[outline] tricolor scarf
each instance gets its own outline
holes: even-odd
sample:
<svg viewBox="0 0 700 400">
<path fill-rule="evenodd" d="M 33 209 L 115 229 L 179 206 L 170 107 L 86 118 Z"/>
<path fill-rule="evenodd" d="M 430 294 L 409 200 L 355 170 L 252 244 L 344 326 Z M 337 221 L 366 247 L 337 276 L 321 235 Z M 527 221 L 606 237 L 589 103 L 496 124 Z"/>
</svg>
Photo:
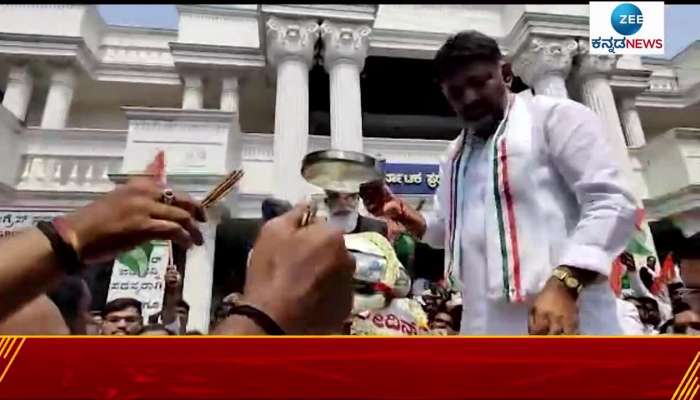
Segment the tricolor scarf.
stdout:
<svg viewBox="0 0 700 400">
<path fill-rule="evenodd" d="M 504 299 L 509 302 L 522 302 L 541 289 L 541 284 L 545 279 L 543 271 L 549 263 L 549 249 L 539 203 L 536 197 L 538 190 L 533 174 L 535 164 L 532 138 L 533 126 L 532 116 L 526 100 L 515 95 L 509 95 L 506 111 L 494 134 L 488 139 L 485 149 L 488 153 L 489 171 L 486 194 L 484 201 L 485 211 L 487 281 L 489 298 L 496 300 Z M 462 265 L 462 231 L 465 224 L 464 211 L 470 204 L 464 204 L 464 197 L 469 184 L 464 178 L 467 169 L 473 134 L 465 134 L 464 130 L 448 152 L 448 158 L 443 172 L 449 180 L 448 211 L 446 226 L 446 267 L 447 277 L 452 286 L 461 289 L 460 272 Z M 483 266 L 464 266 L 469 269 Z"/>
</svg>

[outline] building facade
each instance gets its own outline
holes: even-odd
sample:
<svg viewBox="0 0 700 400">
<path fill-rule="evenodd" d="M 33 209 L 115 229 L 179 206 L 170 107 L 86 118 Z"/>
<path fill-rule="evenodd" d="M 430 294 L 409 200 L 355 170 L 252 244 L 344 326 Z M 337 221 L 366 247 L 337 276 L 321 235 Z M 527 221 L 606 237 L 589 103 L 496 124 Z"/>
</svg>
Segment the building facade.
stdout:
<svg viewBox="0 0 700 400">
<path fill-rule="evenodd" d="M 115 175 L 141 172 L 159 149 L 165 150 L 169 182 L 199 198 L 235 167 L 246 172 L 237 191 L 226 201 L 234 217 L 259 217 L 262 198 L 273 196 L 293 201 L 319 191 L 302 181 L 299 161 L 310 151 L 331 148 L 361 151 L 383 158 L 395 170 L 387 179 L 407 198 L 429 209 L 435 184 L 433 166 L 459 128 L 429 77 L 429 61 L 450 33 L 475 28 L 497 39 L 519 78 L 533 93 L 572 98 L 592 108 L 605 122 L 610 141 L 651 221 L 669 219 L 692 232 L 693 214 L 700 212 L 700 73 L 700 44 L 696 42 L 670 60 L 628 56 L 600 56 L 588 54 L 588 5 L 178 5 L 179 21 L 177 30 L 105 25 L 94 5 L 0 5 L 0 144 L 0 216 L 5 231 L 78 207 L 114 187 Z M 213 247 L 188 255 L 188 263 L 206 271 L 212 269 Z M 211 284 L 211 273 L 186 276 L 185 296 Z M 193 309 L 204 308 L 211 299 L 189 301 Z"/>
</svg>

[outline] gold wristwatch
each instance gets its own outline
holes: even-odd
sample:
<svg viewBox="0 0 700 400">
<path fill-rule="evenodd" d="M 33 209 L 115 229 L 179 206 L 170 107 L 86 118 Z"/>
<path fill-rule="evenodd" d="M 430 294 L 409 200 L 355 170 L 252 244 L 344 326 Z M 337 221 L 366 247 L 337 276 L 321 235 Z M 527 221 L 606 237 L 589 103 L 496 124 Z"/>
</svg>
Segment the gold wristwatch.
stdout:
<svg viewBox="0 0 700 400">
<path fill-rule="evenodd" d="M 563 266 L 558 266 L 552 271 L 552 275 L 563 283 L 567 288 L 576 292 L 577 294 L 581 292 L 583 288 L 583 284 L 573 275 L 570 269 Z"/>
</svg>

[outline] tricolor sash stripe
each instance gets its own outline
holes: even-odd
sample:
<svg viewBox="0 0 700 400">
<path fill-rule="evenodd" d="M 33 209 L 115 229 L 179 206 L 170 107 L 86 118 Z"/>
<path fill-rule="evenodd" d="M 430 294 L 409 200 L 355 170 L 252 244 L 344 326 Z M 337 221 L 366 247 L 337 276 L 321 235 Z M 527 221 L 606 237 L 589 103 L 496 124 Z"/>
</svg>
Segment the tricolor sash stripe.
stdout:
<svg viewBox="0 0 700 400">
<path fill-rule="evenodd" d="M 506 139 L 506 129 L 512 105 L 510 97 L 509 102 L 503 119 L 498 126 L 487 147 L 491 154 L 494 204 L 496 220 L 498 229 L 498 248 L 500 252 L 503 287 L 503 296 L 510 302 L 523 302 L 521 283 L 521 265 L 514 199 L 512 192 L 508 164 L 508 149 Z M 461 142 L 451 160 L 449 204 L 449 220 L 447 226 L 447 266 L 448 278 L 451 278 L 454 268 L 460 268 L 461 256 L 460 229 L 462 225 L 461 220 L 464 206 L 460 200 L 463 195 L 464 163 L 469 161 L 464 159 L 471 150 L 467 141 L 472 138 L 463 131 L 461 138 Z M 494 266 L 498 266 L 498 258 Z"/>
<path fill-rule="evenodd" d="M 507 213 L 509 234 L 510 245 L 512 260 L 511 268 L 509 268 L 509 274 L 512 278 L 514 286 L 510 288 L 514 290 L 515 299 L 516 303 L 522 301 L 520 283 L 520 262 L 517 229 L 515 218 L 514 203 L 510 186 L 508 170 L 508 165 L 506 141 L 506 136 L 501 136 L 499 148 L 500 152 L 498 159 L 501 164 L 501 176 L 504 200 L 505 200 Z"/>
<path fill-rule="evenodd" d="M 448 224 L 448 237 L 449 243 L 448 250 L 450 255 L 447 267 L 447 273 L 448 282 L 451 282 L 452 274 L 454 267 L 455 259 L 454 255 L 455 243 L 455 228 L 457 217 L 457 208 L 456 204 L 458 195 L 457 188 L 459 177 L 458 175 L 461 164 L 464 147 L 465 138 L 463 136 L 461 146 L 459 146 L 452 161 L 452 165 L 450 177 L 450 195 L 449 200 L 450 214 L 450 220 Z"/>
<path fill-rule="evenodd" d="M 494 136 L 493 145 L 494 156 L 493 159 L 494 166 L 493 167 L 494 191 L 495 201 L 499 233 L 499 239 L 502 257 L 503 279 L 503 287 L 504 295 L 510 302 L 510 292 L 508 252 L 507 248 L 505 228 L 501 198 L 500 181 L 499 172 L 498 141 L 500 138 L 500 132 L 496 132 L 498 133 Z"/>
</svg>

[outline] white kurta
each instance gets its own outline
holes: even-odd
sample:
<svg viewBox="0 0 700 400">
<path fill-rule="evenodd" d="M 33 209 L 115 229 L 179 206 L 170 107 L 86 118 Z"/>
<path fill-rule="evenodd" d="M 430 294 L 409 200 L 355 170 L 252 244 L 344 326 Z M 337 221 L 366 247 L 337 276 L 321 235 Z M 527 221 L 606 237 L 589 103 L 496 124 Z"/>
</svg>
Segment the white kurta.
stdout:
<svg viewBox="0 0 700 400">
<path fill-rule="evenodd" d="M 627 183 L 623 182 L 618 163 L 611 157 L 602 124 L 592 111 L 571 100 L 534 96 L 532 102 L 533 117 L 537 122 L 532 129 L 541 129 L 548 140 L 537 143 L 538 164 L 532 172 L 533 176 L 542 183 L 541 203 L 545 211 L 542 223 L 549 235 L 537 245 L 549 247 L 551 265 L 543 265 L 542 287 L 550 275 L 548 271 L 562 264 L 590 269 L 608 276 L 613 258 L 624 249 L 633 229 L 635 204 Z M 487 237 L 485 214 L 494 211 L 486 209 L 487 184 L 490 161 L 482 139 L 474 138 L 466 169 L 463 202 L 464 220 L 456 223 L 461 233 L 462 259 L 460 273 L 463 286 L 463 311 L 461 334 L 527 335 L 529 311 L 533 300 L 517 303 L 489 299 L 487 295 L 487 276 L 486 241 L 497 239 Z M 624 334 L 615 297 L 607 280 L 586 286 L 579 299 L 579 329 L 584 334 Z M 447 187 L 440 186 L 436 194 L 434 211 L 425 214 L 427 229 L 423 240 L 435 247 L 444 247 L 445 231 L 444 213 L 448 212 Z M 445 174 L 447 159 L 443 156 L 440 182 L 450 182 Z"/>
<path fill-rule="evenodd" d="M 461 327 L 461 334 L 485 334 L 490 333 L 527 334 L 527 304 L 517 305 L 491 301 L 487 298 L 486 251 L 485 218 L 485 197 L 488 190 L 487 186 L 489 170 L 488 152 L 485 147 L 486 143 L 483 139 L 475 137 L 472 142 L 472 150 L 469 155 L 465 170 L 466 193 L 460 206 L 465 209 L 465 224 L 461 226 L 462 232 L 462 249 L 463 261 L 461 271 L 462 280 L 466 289 L 462 292 L 463 300 L 463 311 Z"/>
</svg>

